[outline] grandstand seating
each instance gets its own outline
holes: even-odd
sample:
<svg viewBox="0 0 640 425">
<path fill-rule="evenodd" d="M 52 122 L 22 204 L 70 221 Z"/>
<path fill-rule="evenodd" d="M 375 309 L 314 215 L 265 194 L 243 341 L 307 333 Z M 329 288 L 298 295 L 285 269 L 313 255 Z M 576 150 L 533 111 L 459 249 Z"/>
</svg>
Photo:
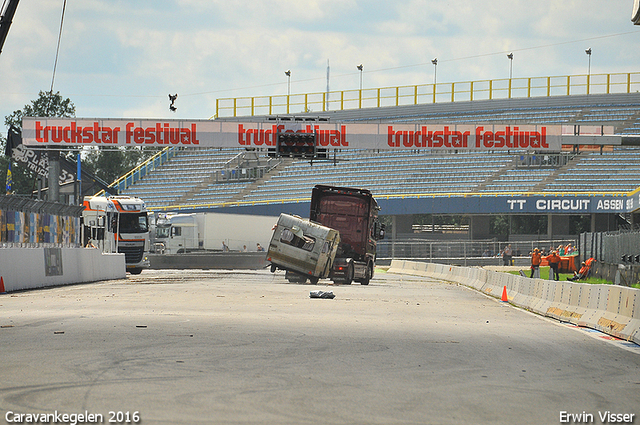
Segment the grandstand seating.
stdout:
<svg viewBox="0 0 640 425">
<path fill-rule="evenodd" d="M 196 187 L 206 181 L 216 171 L 221 169 L 230 160 L 238 154 L 238 149 L 205 148 L 195 149 L 189 148 L 181 150 L 170 160 L 127 189 L 123 193 L 128 195 L 141 197 L 151 207 L 174 205 Z M 225 195 L 231 192 L 236 193 L 240 186 L 230 186 L 230 183 L 225 183 L 222 187 L 215 190 L 216 196 L 207 196 L 208 191 L 204 190 L 192 199 L 197 203 L 207 203 L 216 202 L 223 199 Z"/>
<path fill-rule="evenodd" d="M 379 151 L 345 150 L 336 152 L 331 161 L 317 161 L 289 160 L 256 181 L 216 181 L 213 176 L 223 170 L 226 163 L 243 150 L 231 148 L 219 149 L 183 149 L 166 163 L 127 189 L 124 193 L 142 197 L 152 209 L 177 205 L 208 208 L 231 202 L 260 203 L 277 200 L 309 198 L 312 186 L 320 183 L 342 186 L 366 187 L 378 196 L 391 195 L 461 195 L 473 193 L 507 193 L 511 192 L 554 193 L 628 192 L 640 187 L 640 147 L 616 147 L 605 152 L 566 153 L 573 158 L 567 163 L 544 163 L 534 166 L 524 166 L 521 160 L 525 152 L 507 151 L 502 153 L 478 152 Z M 333 120 L 356 121 L 382 120 L 393 122 L 434 122 L 445 123 L 512 122 L 516 124 L 545 123 L 549 124 L 606 125 L 614 126 L 616 134 L 640 134 L 640 94 L 631 95 L 565 96 L 553 103 L 552 98 L 537 99 L 461 102 L 444 105 L 423 105 L 350 111 L 337 111 L 329 117 Z"/>
<path fill-rule="evenodd" d="M 553 182 L 548 183 L 544 188 L 544 192 L 582 192 L 605 191 L 628 192 L 640 187 L 640 149 L 632 148 L 617 148 L 612 152 L 608 152 L 585 155 L 581 156 L 572 168 L 557 174 Z"/>
</svg>

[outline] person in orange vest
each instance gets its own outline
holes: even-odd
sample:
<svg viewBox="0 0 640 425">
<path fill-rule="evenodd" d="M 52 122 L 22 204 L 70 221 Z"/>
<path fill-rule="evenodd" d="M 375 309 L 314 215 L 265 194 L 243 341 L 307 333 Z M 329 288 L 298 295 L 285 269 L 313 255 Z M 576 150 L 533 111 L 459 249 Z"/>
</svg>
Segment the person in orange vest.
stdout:
<svg viewBox="0 0 640 425">
<path fill-rule="evenodd" d="M 567 279 L 568 280 L 574 281 L 582 279 L 585 279 L 589 274 L 591 265 L 595 262 L 595 258 L 589 258 L 589 259 L 583 262 L 582 261 L 582 266 L 579 272 L 574 272 L 574 276 Z"/>
<path fill-rule="evenodd" d="M 549 278 L 550 280 L 553 272 L 553 274 L 554 280 L 558 281 L 559 279 L 559 271 L 558 271 L 561 260 L 560 256 L 558 254 L 556 250 L 552 251 L 551 255 L 547 256 L 546 259 L 550 267 Z"/>
<path fill-rule="evenodd" d="M 567 280 L 574 281 L 582 279 L 586 276 L 589 270 L 589 268 L 584 261 L 583 263 L 582 261 L 580 270 L 577 272 L 574 271 L 574 276 L 572 277 L 567 278 Z"/>
<path fill-rule="evenodd" d="M 539 270 L 540 265 L 542 260 L 542 256 L 538 248 L 535 248 L 533 252 L 531 254 L 531 273 L 530 278 L 533 278 L 536 270 Z"/>
</svg>

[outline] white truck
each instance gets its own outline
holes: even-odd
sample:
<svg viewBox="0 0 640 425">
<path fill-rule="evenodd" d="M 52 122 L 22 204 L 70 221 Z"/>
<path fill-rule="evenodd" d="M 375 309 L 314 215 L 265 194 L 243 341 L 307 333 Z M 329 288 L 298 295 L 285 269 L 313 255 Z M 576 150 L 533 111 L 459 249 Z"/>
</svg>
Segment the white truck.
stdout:
<svg viewBox="0 0 640 425">
<path fill-rule="evenodd" d="M 161 213 L 156 216 L 154 251 L 158 254 L 176 254 L 200 251 L 257 251 L 259 247 L 265 246 L 271 238 L 273 228 L 277 221 L 277 217 L 239 214 L 213 213 Z"/>
<path fill-rule="evenodd" d="M 83 203 L 85 208 L 82 214 L 83 223 L 84 241 L 86 245 L 97 247 L 106 253 L 123 253 L 125 256 L 126 270 L 133 274 L 140 274 L 143 269 L 151 267 L 146 254 L 149 250 L 149 234 L 148 213 L 144 201 L 138 197 L 120 196 L 89 196 L 84 198 Z"/>
</svg>

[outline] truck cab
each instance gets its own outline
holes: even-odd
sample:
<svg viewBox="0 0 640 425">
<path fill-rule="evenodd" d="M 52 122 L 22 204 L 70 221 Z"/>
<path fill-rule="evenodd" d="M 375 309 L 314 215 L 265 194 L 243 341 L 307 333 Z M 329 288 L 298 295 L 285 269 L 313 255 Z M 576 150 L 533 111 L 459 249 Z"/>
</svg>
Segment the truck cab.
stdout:
<svg viewBox="0 0 640 425">
<path fill-rule="evenodd" d="M 85 208 L 82 214 L 84 227 L 84 238 L 87 245 L 96 247 L 107 253 L 121 253 L 125 255 L 126 270 L 133 274 L 139 274 L 145 268 L 151 267 L 146 254 L 149 250 L 149 231 L 148 212 L 143 200 L 137 197 L 121 196 L 89 196 L 84 198 L 83 203 Z"/>
<path fill-rule="evenodd" d="M 339 231 L 340 235 L 340 242 L 330 277 L 335 282 L 350 284 L 354 280 L 364 285 L 368 284 L 374 273 L 377 247 L 377 241 L 384 238 L 384 225 L 379 222 L 378 215 L 380 209 L 370 190 L 320 185 L 316 185 L 312 191 L 310 214 L 311 221 Z"/>
<path fill-rule="evenodd" d="M 189 214 L 159 214 L 155 226 L 155 252 L 161 254 L 175 254 L 186 253 L 202 249 L 200 229 L 196 214 L 193 213 Z"/>
</svg>

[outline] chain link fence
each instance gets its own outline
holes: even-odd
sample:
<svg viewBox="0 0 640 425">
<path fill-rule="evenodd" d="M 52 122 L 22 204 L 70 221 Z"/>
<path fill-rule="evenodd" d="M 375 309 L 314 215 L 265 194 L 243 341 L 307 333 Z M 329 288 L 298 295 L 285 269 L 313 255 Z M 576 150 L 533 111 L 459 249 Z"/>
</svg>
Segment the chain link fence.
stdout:
<svg viewBox="0 0 640 425">
<path fill-rule="evenodd" d="M 380 262 L 393 259 L 416 259 L 445 264 L 453 264 L 466 266 L 479 265 L 503 265 L 502 252 L 510 244 L 513 252 L 514 265 L 521 266 L 530 266 L 530 253 L 535 248 L 546 251 L 570 244 L 576 248 L 576 239 L 525 240 L 527 241 L 469 240 L 455 241 L 432 241 L 421 239 L 405 239 L 403 240 L 383 240 L 378 243 L 377 255 Z"/>
<path fill-rule="evenodd" d="M 610 264 L 631 263 L 638 263 L 635 257 L 640 255 L 640 231 L 634 230 L 632 231 L 602 232 L 592 233 L 582 233 L 579 238 L 579 249 L 585 253 L 584 258 L 588 258 L 592 257 L 599 261 Z"/>
</svg>

